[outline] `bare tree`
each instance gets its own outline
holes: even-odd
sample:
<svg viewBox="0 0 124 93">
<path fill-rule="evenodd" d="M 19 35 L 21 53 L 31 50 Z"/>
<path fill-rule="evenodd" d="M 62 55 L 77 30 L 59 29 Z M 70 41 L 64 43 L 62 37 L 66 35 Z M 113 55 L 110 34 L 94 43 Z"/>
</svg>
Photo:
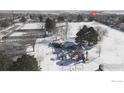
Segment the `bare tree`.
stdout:
<svg viewBox="0 0 124 93">
<path fill-rule="evenodd" d="M 102 37 L 105 36 L 107 32 L 107 30 L 106 29 L 99 26 L 95 27 L 95 29 L 99 35 L 98 38 L 99 42 L 100 41 L 104 38 Z"/>
<path fill-rule="evenodd" d="M 68 28 L 68 20 L 67 19 L 65 20 L 66 24 L 65 22 L 66 27 L 65 36 L 66 34 L 66 38 L 67 40 L 67 36 Z"/>
</svg>

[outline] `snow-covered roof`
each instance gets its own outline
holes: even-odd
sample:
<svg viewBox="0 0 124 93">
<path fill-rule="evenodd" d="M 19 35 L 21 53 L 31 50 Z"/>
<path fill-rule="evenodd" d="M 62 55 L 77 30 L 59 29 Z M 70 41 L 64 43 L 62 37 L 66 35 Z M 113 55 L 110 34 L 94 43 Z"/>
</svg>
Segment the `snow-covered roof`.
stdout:
<svg viewBox="0 0 124 93">
<path fill-rule="evenodd" d="M 77 45 L 73 42 L 66 41 L 64 44 L 64 47 L 67 47 Z"/>
<path fill-rule="evenodd" d="M 53 43 L 63 43 L 65 42 L 61 39 L 56 39 L 58 40 L 53 40 Z"/>
<path fill-rule="evenodd" d="M 10 37 L 17 36 L 21 36 L 25 34 L 25 32 L 14 32 L 14 33 L 10 35 Z"/>
<path fill-rule="evenodd" d="M 41 29 L 41 23 L 28 23 L 24 25 L 21 29 L 21 30 L 26 29 Z"/>
</svg>

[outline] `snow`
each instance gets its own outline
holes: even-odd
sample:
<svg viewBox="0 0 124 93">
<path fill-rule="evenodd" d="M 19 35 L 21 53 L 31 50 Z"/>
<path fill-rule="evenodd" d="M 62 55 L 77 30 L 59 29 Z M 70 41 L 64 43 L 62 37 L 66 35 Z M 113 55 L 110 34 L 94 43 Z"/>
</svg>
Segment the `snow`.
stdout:
<svg viewBox="0 0 124 93">
<path fill-rule="evenodd" d="M 21 30 L 26 29 L 41 29 L 41 23 L 26 23 L 21 29 Z"/>
<path fill-rule="evenodd" d="M 22 25 L 18 28 L 18 30 L 21 30 L 32 29 L 36 30 L 34 29 L 41 29 L 41 23 L 27 23 Z M 17 32 L 17 31 L 13 33 L 9 36 L 11 37 L 16 36 L 23 36 L 23 35 L 27 33 L 25 32 Z M 18 22 L 17 24 L 19 24 Z M 16 30 L 17 30 L 17 29 L 16 29 Z"/>
<path fill-rule="evenodd" d="M 4 36 L 7 36 L 8 34 L 13 33 L 16 30 L 20 29 L 23 25 L 22 23 L 17 23 L 11 26 L 10 26 L 0 31 L 0 39 L 2 39 Z M 17 27 L 16 26 L 17 26 Z M 15 28 L 16 27 L 16 28 Z"/>
<path fill-rule="evenodd" d="M 67 71 L 81 71 L 79 70 L 88 71 L 94 71 L 99 68 L 99 64 L 104 64 L 104 70 L 111 71 L 120 70 L 124 70 L 124 54 L 123 50 L 124 46 L 124 33 L 117 30 L 111 28 L 105 25 L 98 23 L 94 21 L 95 22 L 87 22 L 73 23 L 69 23 L 68 40 L 70 40 L 74 41 L 74 38 L 76 34 L 83 25 L 91 26 L 95 27 L 99 26 L 102 28 L 107 30 L 107 36 L 106 34 L 101 42 L 100 42 L 90 50 L 88 50 L 89 54 L 89 61 L 84 64 L 85 63 L 78 63 L 67 61 L 65 66 L 56 65 L 59 64 L 60 60 L 57 60 L 55 54 L 53 54 L 53 49 L 47 45 L 51 42 L 52 42 L 52 37 L 48 37 L 44 39 L 41 38 L 37 39 L 35 47 L 35 52 L 31 52 L 30 49 L 31 51 L 31 47 L 28 48 L 27 51 L 30 55 L 34 55 L 37 59 L 43 71 Z M 98 51 L 98 47 L 101 46 L 101 56 L 99 57 Z M 28 52 L 29 50 L 30 52 Z"/>
<path fill-rule="evenodd" d="M 22 36 L 26 33 L 24 32 L 15 32 L 11 34 L 10 37 L 17 36 Z"/>
<path fill-rule="evenodd" d="M 109 28 L 108 29 L 108 36 L 104 38 L 103 42 L 101 44 L 102 48 L 102 52 L 101 57 L 100 59 L 102 63 L 111 64 L 123 64 L 124 62 L 124 52 L 123 51 L 124 45 L 123 41 L 124 43 L 124 33 L 122 32 L 120 32 L 116 30 Z"/>
<path fill-rule="evenodd" d="M 40 42 L 42 43 L 43 41 L 43 44 L 36 44 L 35 47 L 35 52 L 30 52 L 31 55 L 35 55 L 35 56 L 39 62 L 40 60 L 41 62 L 42 70 L 47 70 L 45 71 L 50 70 L 50 71 L 53 70 L 58 70 L 56 63 L 50 60 L 51 58 L 55 58 L 55 55 L 52 54 L 52 49 L 48 47 L 48 45 L 50 42 L 50 38 L 46 38 L 45 40 L 43 39 L 37 39 L 36 43 L 37 41 L 37 43 Z M 28 51 L 32 50 L 30 49 L 31 47 L 26 50 Z"/>
</svg>

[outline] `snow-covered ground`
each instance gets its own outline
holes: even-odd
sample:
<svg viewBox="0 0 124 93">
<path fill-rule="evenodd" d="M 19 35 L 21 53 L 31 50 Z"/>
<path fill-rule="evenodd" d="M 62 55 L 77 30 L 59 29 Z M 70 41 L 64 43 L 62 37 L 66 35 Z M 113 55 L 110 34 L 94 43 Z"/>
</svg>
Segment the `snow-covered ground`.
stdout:
<svg viewBox="0 0 124 93">
<path fill-rule="evenodd" d="M 89 53 L 89 60 L 88 62 L 84 64 L 82 63 L 76 64 L 73 62 L 68 61 L 66 66 L 63 66 L 57 65 L 60 61 L 61 60 L 56 60 L 56 55 L 52 53 L 53 49 L 47 45 L 52 41 L 52 37 L 48 37 L 44 39 L 40 38 L 41 39 L 37 39 L 35 47 L 35 52 L 31 52 L 32 48 L 32 47 L 27 48 L 27 50 L 30 55 L 34 55 L 37 59 L 39 63 L 40 67 L 41 65 L 42 70 L 49 71 L 63 71 L 61 70 L 67 71 L 65 70 L 70 71 L 76 70 L 81 71 L 93 71 L 97 69 L 98 69 L 99 64 L 105 64 L 104 66 L 104 70 L 112 71 L 115 70 L 124 70 L 124 54 L 123 50 L 124 46 L 124 33 L 117 30 L 111 28 L 102 24 L 95 22 L 82 22 L 78 23 L 69 23 L 68 40 L 73 39 L 72 37 L 75 37 L 75 35 L 83 25 L 91 26 L 95 27 L 99 27 L 98 26 L 104 29 L 106 29 L 107 33 L 104 37 L 102 41 L 100 42 L 90 50 L 88 51 Z M 101 47 L 101 55 L 99 58 L 98 51 L 100 45 Z"/>
</svg>

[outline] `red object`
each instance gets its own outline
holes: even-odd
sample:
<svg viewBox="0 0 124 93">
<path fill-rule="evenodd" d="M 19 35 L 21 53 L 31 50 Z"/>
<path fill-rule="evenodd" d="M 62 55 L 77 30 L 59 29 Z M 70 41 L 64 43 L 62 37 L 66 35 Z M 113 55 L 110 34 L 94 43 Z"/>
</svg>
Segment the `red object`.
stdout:
<svg viewBox="0 0 124 93">
<path fill-rule="evenodd" d="M 96 17 L 96 11 L 93 11 L 92 14 L 93 17 Z"/>
</svg>

